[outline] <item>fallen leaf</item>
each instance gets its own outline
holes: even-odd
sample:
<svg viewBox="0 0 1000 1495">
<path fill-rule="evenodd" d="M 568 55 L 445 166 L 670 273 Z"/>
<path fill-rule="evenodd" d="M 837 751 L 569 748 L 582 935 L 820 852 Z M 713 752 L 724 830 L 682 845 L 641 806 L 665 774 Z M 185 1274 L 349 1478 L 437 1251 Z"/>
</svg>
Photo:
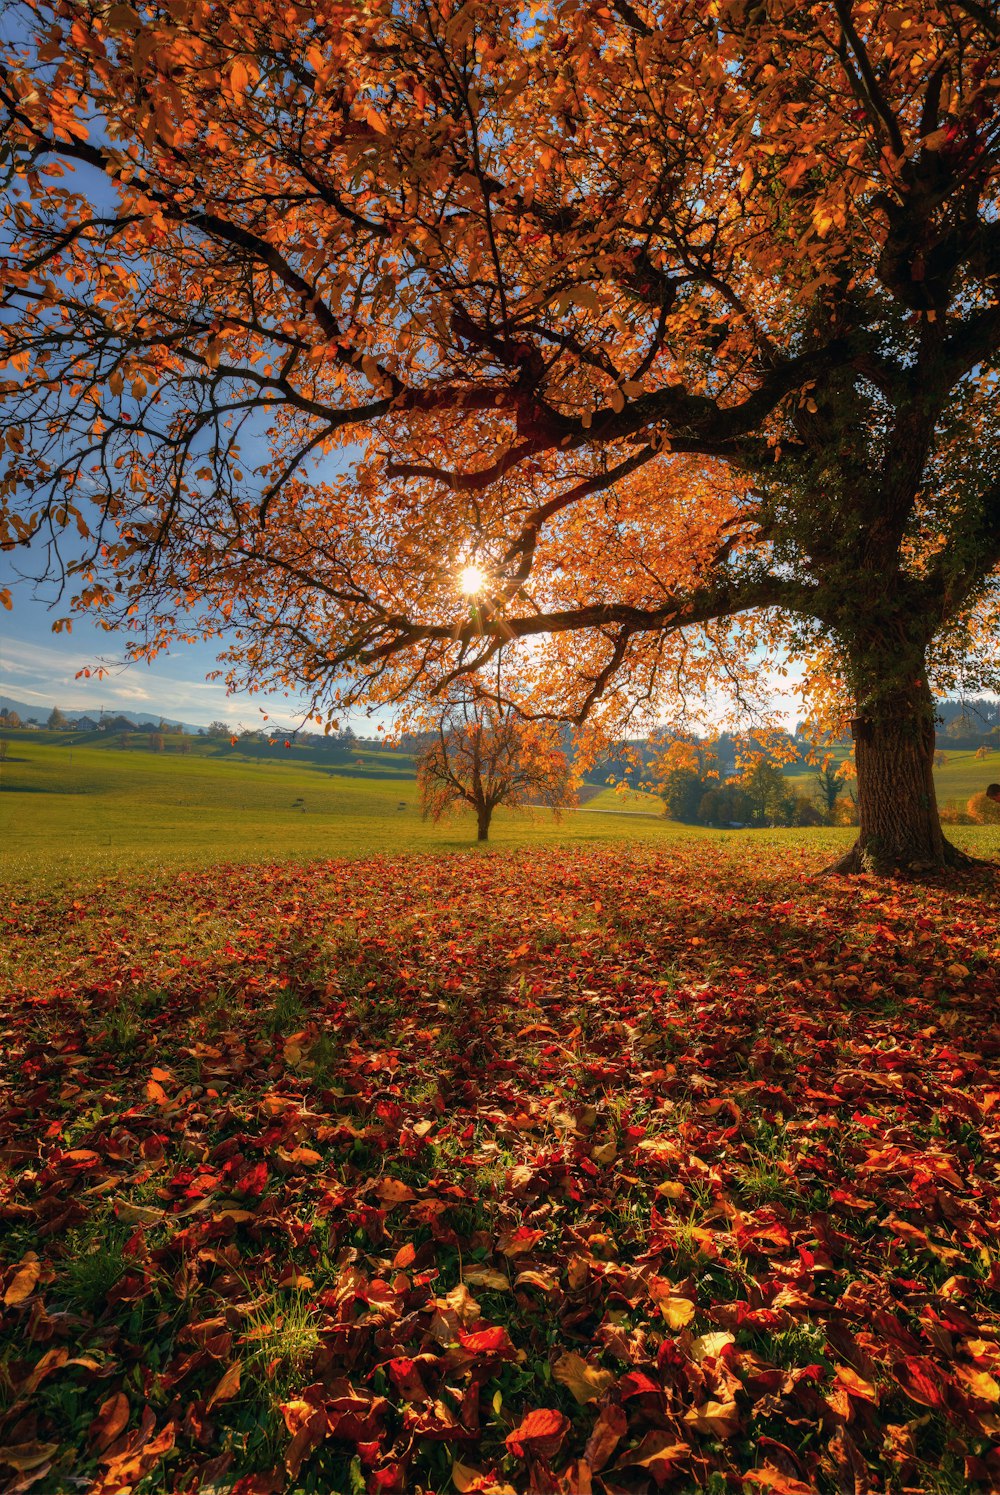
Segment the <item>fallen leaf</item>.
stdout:
<svg viewBox="0 0 1000 1495">
<path fill-rule="evenodd" d="M 568 1388 L 579 1405 L 585 1405 L 600 1398 L 616 1378 L 613 1372 L 590 1365 L 584 1358 L 575 1352 L 565 1352 L 552 1366 L 552 1375 L 555 1380 Z"/>
<path fill-rule="evenodd" d="M 100 1407 L 97 1415 L 90 1426 L 89 1435 L 91 1441 L 99 1452 L 105 1450 L 117 1439 L 127 1426 L 130 1418 L 130 1406 L 127 1396 L 121 1392 L 116 1392 L 106 1399 Z"/>
<path fill-rule="evenodd" d="M 683 1419 L 686 1425 L 700 1432 L 713 1434 L 719 1437 L 730 1437 L 739 1430 L 740 1416 L 735 1401 L 708 1401 L 702 1405 L 685 1413 Z"/>
<path fill-rule="evenodd" d="M 41 1274 L 41 1265 L 35 1253 L 28 1253 L 19 1264 L 5 1291 L 4 1302 L 6 1306 L 15 1306 L 23 1302 L 34 1292 Z"/>
<path fill-rule="evenodd" d="M 523 1458 L 532 1455 L 550 1459 L 557 1453 L 571 1426 L 568 1417 L 554 1409 L 538 1409 L 529 1413 L 505 1439 L 506 1448 L 517 1457 Z"/>
<path fill-rule="evenodd" d="M 210 1411 L 216 1404 L 231 1400 L 239 1390 L 241 1381 L 241 1363 L 235 1360 L 226 1369 L 214 1388 L 206 1402 L 206 1410 Z"/>
</svg>

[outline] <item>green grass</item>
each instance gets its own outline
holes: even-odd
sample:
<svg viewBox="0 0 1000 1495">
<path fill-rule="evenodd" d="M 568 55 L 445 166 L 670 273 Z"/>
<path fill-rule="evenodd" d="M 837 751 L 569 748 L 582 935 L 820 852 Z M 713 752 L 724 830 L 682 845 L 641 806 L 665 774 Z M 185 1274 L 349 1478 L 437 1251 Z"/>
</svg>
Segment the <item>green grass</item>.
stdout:
<svg viewBox="0 0 1000 1495">
<path fill-rule="evenodd" d="M 203 866 L 224 862 L 303 861 L 394 850 L 459 851 L 475 845 L 475 822 L 469 814 L 435 825 L 420 818 L 414 778 L 332 773 L 327 766 L 196 752 L 184 756 L 112 749 L 22 734 L 12 735 L 9 758 L 0 764 L 0 882 L 88 883 L 119 872 Z M 555 822 L 549 812 L 496 812 L 490 844 L 502 846 L 603 841 L 625 837 L 652 841 L 719 834 L 625 814 L 592 813 L 586 806 Z M 609 790 L 606 809 L 628 809 Z"/>
<path fill-rule="evenodd" d="M 202 739 L 189 755 L 114 750 L 98 740 L 88 744 L 56 734 L 11 734 L 8 760 L 0 762 L 0 884 L 87 885 L 116 874 L 231 863 L 301 862 L 390 851 L 465 851 L 476 848 L 474 817 L 464 814 L 436 825 L 420 817 L 414 777 L 385 777 L 393 755 L 370 753 L 370 771 L 334 772 L 324 761 L 293 761 L 217 751 Z M 602 788 L 558 822 L 547 812 L 496 812 L 489 846 L 577 845 L 623 840 L 657 843 L 698 839 L 711 843 L 749 835 L 761 853 L 792 846 L 835 852 L 851 842 L 851 830 L 729 832 L 672 823 L 660 817 L 660 801 L 653 795 Z M 965 798 L 988 780 L 991 765 L 967 753 L 954 753 L 940 772 L 940 798 Z M 951 827 L 953 840 L 979 855 L 996 855 L 1000 849 L 1000 829 Z"/>
</svg>

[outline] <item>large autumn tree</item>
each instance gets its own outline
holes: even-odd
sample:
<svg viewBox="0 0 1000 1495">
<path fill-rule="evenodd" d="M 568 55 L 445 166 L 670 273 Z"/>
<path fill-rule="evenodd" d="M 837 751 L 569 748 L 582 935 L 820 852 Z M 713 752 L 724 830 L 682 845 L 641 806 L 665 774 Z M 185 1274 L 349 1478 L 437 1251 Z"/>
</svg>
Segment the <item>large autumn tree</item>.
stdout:
<svg viewBox="0 0 1000 1495">
<path fill-rule="evenodd" d="M 226 0 L 7 0 L 0 72 L 7 193 L 3 234 L 6 462 L 1 480 L 8 541 L 58 542 L 78 603 L 135 625 L 137 653 L 193 628 L 230 628 L 233 683 L 301 683 L 326 710 L 351 693 L 398 699 L 520 647 L 521 711 L 614 722 L 722 679 L 741 697 L 766 658 L 802 659 L 820 717 L 854 726 L 861 828 L 848 868 L 946 862 L 932 783 L 933 691 L 988 663 L 1000 538 L 995 385 L 1000 341 L 998 181 L 1000 30 L 989 0 L 555 0 L 539 6 L 493 0 Z M 455 577 L 471 561 L 485 574 L 472 607 Z"/>
</svg>

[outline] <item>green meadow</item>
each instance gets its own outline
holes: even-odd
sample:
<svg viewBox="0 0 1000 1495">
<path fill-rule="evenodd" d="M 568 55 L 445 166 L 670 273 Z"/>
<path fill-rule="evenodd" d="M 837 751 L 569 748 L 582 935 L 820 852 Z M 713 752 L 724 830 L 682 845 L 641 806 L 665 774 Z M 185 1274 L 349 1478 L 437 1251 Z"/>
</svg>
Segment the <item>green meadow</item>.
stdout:
<svg viewBox="0 0 1000 1495">
<path fill-rule="evenodd" d="M 354 749 L 323 756 L 300 749 L 231 748 L 205 739 L 188 739 L 191 751 L 153 753 L 144 747 L 120 748 L 115 739 L 82 741 L 71 734 L 17 733 L 8 735 L 8 757 L 0 763 L 0 883 L 49 886 L 91 883 L 119 873 L 151 873 L 223 863 L 302 862 L 399 850 L 459 852 L 477 849 L 473 817 L 462 814 L 436 825 L 420 816 L 411 761 L 404 754 Z M 850 842 L 848 830 L 726 832 L 679 825 L 663 819 L 657 797 L 588 784 L 580 807 L 555 820 L 547 811 L 496 812 L 489 845 L 502 848 L 551 844 L 749 839 L 760 849 L 792 844 L 833 851 Z M 970 753 L 953 753 L 938 774 L 940 800 L 963 802 L 988 781 L 990 766 Z M 952 827 L 951 834 L 964 847 L 988 856 L 1000 850 L 1000 831 L 978 827 Z M 798 780 L 808 793 L 808 774 Z"/>
<path fill-rule="evenodd" d="M 10 734 L 7 760 L 0 763 L 0 880 L 5 882 L 84 883 L 118 873 L 233 863 L 312 860 L 399 850 L 460 851 L 476 845 L 474 818 L 462 815 L 436 825 L 420 817 L 411 762 L 400 755 L 354 752 L 340 762 L 310 761 L 301 753 L 281 758 L 213 748 L 196 739 L 189 755 L 86 744 L 53 734 Z M 506 847 L 566 841 L 596 842 L 625 837 L 644 840 L 708 834 L 695 829 L 671 826 L 609 790 L 598 790 L 586 806 L 555 821 L 549 812 L 496 812 L 489 844 Z"/>
</svg>

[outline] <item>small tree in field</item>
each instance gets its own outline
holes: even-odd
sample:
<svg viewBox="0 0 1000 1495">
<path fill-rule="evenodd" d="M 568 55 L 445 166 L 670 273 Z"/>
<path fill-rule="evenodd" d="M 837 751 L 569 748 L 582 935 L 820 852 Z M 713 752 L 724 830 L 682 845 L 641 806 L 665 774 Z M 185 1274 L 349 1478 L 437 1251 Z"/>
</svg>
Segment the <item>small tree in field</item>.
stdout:
<svg viewBox="0 0 1000 1495">
<path fill-rule="evenodd" d="M 550 725 L 525 724 L 509 709 L 493 701 L 469 696 L 448 704 L 438 717 L 436 737 L 417 759 L 418 788 L 422 812 L 436 821 L 464 804 L 476 812 L 478 841 L 487 841 L 493 813 L 498 806 L 546 805 L 558 816 L 560 809 L 576 802 L 567 758 L 558 746 L 556 730 Z"/>
</svg>

